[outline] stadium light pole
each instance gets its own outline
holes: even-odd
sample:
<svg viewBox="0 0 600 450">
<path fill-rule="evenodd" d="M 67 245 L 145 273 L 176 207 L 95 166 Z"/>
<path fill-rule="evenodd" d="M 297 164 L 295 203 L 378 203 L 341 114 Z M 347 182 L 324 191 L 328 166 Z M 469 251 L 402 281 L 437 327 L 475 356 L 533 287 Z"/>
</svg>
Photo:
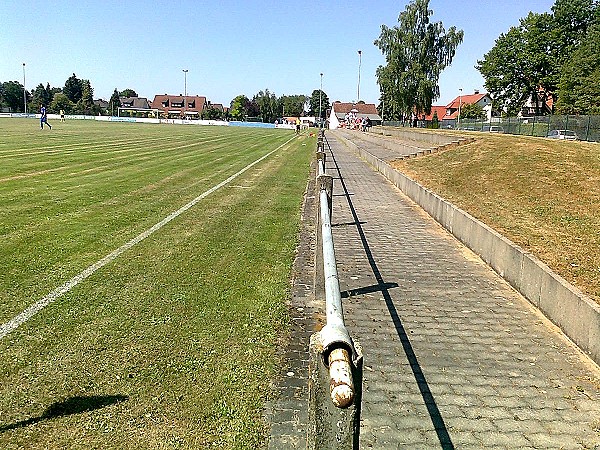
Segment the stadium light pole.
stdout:
<svg viewBox="0 0 600 450">
<path fill-rule="evenodd" d="M 26 85 L 25 72 L 25 68 L 26 64 L 24 62 L 23 65 L 23 79 L 24 97 L 24 111 L 26 115 L 27 113 L 27 107 L 26 94 L 26 90 L 25 83 Z"/>
<path fill-rule="evenodd" d="M 319 127 L 322 128 L 322 87 L 323 73 L 320 73 L 320 83 L 319 102 Z"/>
<path fill-rule="evenodd" d="M 188 69 L 182 69 L 182 70 L 184 73 L 184 108 L 183 110 L 184 112 L 187 106 L 187 77 Z"/>
<path fill-rule="evenodd" d="M 360 81 L 361 67 L 361 63 L 362 51 L 360 50 L 358 50 L 359 61 L 358 70 L 358 78 L 357 97 L 357 104 L 360 100 Z"/>
</svg>

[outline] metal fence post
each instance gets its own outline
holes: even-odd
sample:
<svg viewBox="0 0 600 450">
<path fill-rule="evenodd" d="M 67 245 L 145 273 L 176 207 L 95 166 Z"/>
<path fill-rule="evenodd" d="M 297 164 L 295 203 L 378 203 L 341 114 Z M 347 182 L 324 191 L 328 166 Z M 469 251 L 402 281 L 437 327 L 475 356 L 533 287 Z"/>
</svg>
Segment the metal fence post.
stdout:
<svg viewBox="0 0 600 450">
<path fill-rule="evenodd" d="M 591 116 L 588 116 L 588 122 L 586 130 L 586 136 L 585 140 L 588 141 L 589 139 L 589 134 L 591 122 Z"/>
</svg>

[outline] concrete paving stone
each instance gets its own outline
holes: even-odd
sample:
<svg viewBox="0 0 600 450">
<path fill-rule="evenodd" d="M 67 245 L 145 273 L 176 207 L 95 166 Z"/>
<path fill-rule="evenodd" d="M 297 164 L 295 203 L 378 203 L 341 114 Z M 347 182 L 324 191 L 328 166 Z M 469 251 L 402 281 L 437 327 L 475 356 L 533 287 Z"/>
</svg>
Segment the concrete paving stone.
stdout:
<svg viewBox="0 0 600 450">
<path fill-rule="evenodd" d="M 413 429 L 418 430 L 427 430 L 434 429 L 430 418 L 422 407 L 417 410 L 403 408 L 404 415 L 398 416 L 394 416 L 390 419 L 398 429 L 405 430 L 409 430 Z"/>
<path fill-rule="evenodd" d="M 363 407 L 361 414 L 361 448 L 441 448 L 440 438 L 433 425 L 437 423 L 440 434 L 447 432 L 455 448 L 558 448 L 562 445 L 587 445 L 589 449 L 600 443 L 597 430 L 600 425 L 600 372 L 525 300 L 478 258 L 444 230 L 396 188 L 357 156 L 356 152 L 328 132 L 328 171 L 334 176 L 333 225 L 340 289 L 348 295 L 343 304 L 346 323 L 352 337 L 361 343 L 364 355 Z M 310 298 L 307 288 L 302 287 L 303 302 Z M 382 151 L 376 144 L 367 148 L 375 154 Z M 351 194 L 346 196 L 342 182 Z"/>
<path fill-rule="evenodd" d="M 481 432 L 489 432 L 498 431 L 498 429 L 494 422 L 488 418 L 482 417 L 475 419 L 470 419 L 463 417 L 458 418 L 454 418 L 447 420 L 447 425 L 451 432 L 455 429 L 460 431 Z"/>
<path fill-rule="evenodd" d="M 480 440 L 482 444 L 482 448 L 492 448 L 517 449 L 530 446 L 531 442 L 526 437 L 519 433 L 509 432 L 478 432 L 474 433 L 476 438 Z"/>
<path fill-rule="evenodd" d="M 423 444 L 425 439 L 422 433 L 417 429 L 402 429 L 398 431 L 397 440 L 389 443 L 389 448 L 410 448 L 414 449 L 423 448 L 418 446 Z M 384 441 L 379 439 L 378 440 L 378 445 L 384 445 Z M 384 448 L 383 446 L 378 448 Z"/>
<path fill-rule="evenodd" d="M 437 403 L 442 407 L 446 405 L 458 406 L 464 408 L 469 408 L 481 406 L 482 402 L 480 400 L 479 396 L 475 395 L 471 395 L 463 393 L 459 394 L 453 394 L 446 391 L 443 386 L 436 385 L 435 388 L 436 393 L 435 398 Z"/>
<path fill-rule="evenodd" d="M 533 433 L 526 436 L 534 448 L 555 448 L 563 450 L 578 449 L 582 449 L 582 442 L 577 438 L 570 435 L 551 435 L 547 433 Z"/>
<path fill-rule="evenodd" d="M 557 435 L 566 434 L 573 435 L 577 435 L 580 431 L 582 426 L 590 426 L 584 423 L 586 422 L 570 423 L 560 420 L 555 421 L 544 421 L 544 426 L 548 429 L 551 434 Z M 590 427 L 589 431 L 594 431 Z"/>
</svg>

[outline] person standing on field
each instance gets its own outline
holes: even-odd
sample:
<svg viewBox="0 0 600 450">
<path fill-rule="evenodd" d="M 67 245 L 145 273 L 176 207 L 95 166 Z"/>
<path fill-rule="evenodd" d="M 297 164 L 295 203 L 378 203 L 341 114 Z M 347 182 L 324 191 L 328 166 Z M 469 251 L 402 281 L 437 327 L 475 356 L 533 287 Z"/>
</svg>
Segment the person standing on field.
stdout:
<svg viewBox="0 0 600 450">
<path fill-rule="evenodd" d="M 47 118 L 47 114 L 46 109 L 44 105 L 42 105 L 41 110 L 40 126 L 42 130 L 44 127 L 44 122 L 51 130 L 52 128 L 52 126 L 48 123 Z"/>
</svg>

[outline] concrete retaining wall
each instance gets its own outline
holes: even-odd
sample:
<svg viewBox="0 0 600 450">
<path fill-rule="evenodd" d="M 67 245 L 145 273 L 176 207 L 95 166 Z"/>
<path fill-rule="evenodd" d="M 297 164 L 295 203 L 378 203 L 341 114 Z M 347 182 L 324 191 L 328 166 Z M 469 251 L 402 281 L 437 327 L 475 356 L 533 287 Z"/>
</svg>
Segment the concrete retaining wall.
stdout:
<svg viewBox="0 0 600 450">
<path fill-rule="evenodd" d="M 483 223 L 408 177 L 395 170 L 387 163 L 347 141 L 358 153 L 364 159 L 384 175 L 445 228 L 479 256 L 553 322 L 561 328 L 566 335 L 598 364 L 600 364 L 600 306 L 587 297 L 530 253 L 524 250 Z"/>
</svg>

